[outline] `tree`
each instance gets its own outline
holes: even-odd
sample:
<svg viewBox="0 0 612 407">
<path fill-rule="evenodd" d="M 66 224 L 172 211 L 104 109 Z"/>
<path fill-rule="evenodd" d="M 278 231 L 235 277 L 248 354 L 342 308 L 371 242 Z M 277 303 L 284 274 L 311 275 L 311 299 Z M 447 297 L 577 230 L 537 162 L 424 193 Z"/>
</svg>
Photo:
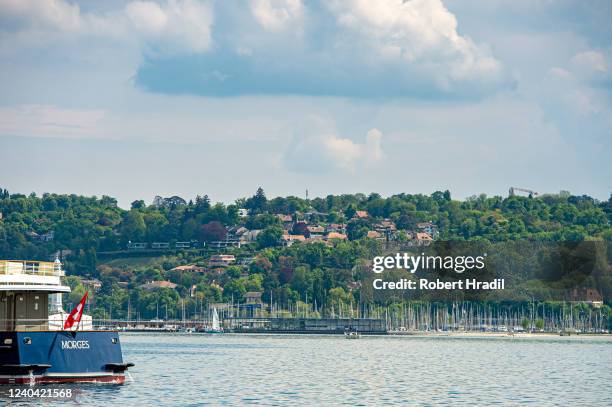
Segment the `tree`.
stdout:
<svg viewBox="0 0 612 407">
<path fill-rule="evenodd" d="M 276 226 L 270 226 L 261 231 L 257 236 L 257 241 L 260 248 L 264 248 L 278 246 L 283 233 L 283 231 L 280 227 Z"/>
<path fill-rule="evenodd" d="M 295 268 L 291 281 L 291 288 L 296 291 L 300 294 L 300 298 L 304 298 L 304 297 L 311 286 L 310 276 L 307 267 L 301 266 Z"/>
<path fill-rule="evenodd" d="M 227 283 L 224 287 L 223 296 L 226 301 L 230 301 L 232 300 L 237 302 L 243 300 L 243 297 L 246 292 L 246 288 L 244 283 L 241 278 L 236 280 L 233 280 Z"/>
<path fill-rule="evenodd" d="M 523 318 L 521 322 L 521 326 L 522 326 L 524 330 L 528 330 L 530 321 L 526 318 Z"/>
<path fill-rule="evenodd" d="M 368 223 L 366 220 L 360 219 L 358 220 L 353 220 L 347 224 L 347 235 L 350 240 L 357 240 L 362 238 L 366 236 L 369 230 Z"/>
<path fill-rule="evenodd" d="M 355 205 L 351 204 L 346 208 L 346 209 L 344 212 L 346 219 L 350 219 L 354 217 L 356 213 L 356 210 Z"/>
<path fill-rule="evenodd" d="M 250 264 L 249 268 L 249 272 L 252 274 L 266 274 L 270 272 L 272 268 L 272 264 L 267 258 L 263 257 L 258 257 Z"/>
<path fill-rule="evenodd" d="M 220 241 L 225 239 L 227 235 L 227 231 L 225 227 L 218 221 L 212 221 L 202 225 L 200 235 L 202 240 L 206 242 L 216 241 Z"/>
<path fill-rule="evenodd" d="M 308 238 L 310 237 L 310 233 L 308 229 L 307 224 L 304 222 L 296 222 L 293 226 L 292 230 L 292 234 L 297 235 L 302 235 Z"/>
<path fill-rule="evenodd" d="M 144 200 L 136 200 L 131 203 L 131 209 L 141 209 L 145 207 L 146 206 Z"/>
<path fill-rule="evenodd" d="M 247 200 L 245 205 L 247 209 L 251 210 L 251 213 L 256 214 L 261 213 L 265 211 L 267 207 L 267 199 L 264 191 L 260 186 L 256 191 L 255 195 Z"/>
<path fill-rule="evenodd" d="M 120 227 L 121 234 L 127 239 L 136 241 L 143 240 L 145 236 L 146 230 L 146 225 L 142 213 L 136 210 L 131 210 L 126 213 Z"/>
</svg>

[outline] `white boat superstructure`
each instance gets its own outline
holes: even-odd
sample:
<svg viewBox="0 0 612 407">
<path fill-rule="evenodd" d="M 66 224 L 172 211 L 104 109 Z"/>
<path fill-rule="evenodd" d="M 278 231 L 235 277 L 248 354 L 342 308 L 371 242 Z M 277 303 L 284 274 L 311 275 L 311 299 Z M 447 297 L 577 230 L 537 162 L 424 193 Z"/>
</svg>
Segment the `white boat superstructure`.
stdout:
<svg viewBox="0 0 612 407">
<path fill-rule="evenodd" d="M 24 261 L 18 260 L 0 260 L 0 331 L 8 331 L 49 330 L 49 302 L 54 305 L 58 300 L 61 304 L 61 293 L 70 293 L 70 287 L 62 285 L 61 278 L 64 274 L 59 261 L 51 262 Z M 55 318 L 61 318 L 62 314 Z"/>
<path fill-rule="evenodd" d="M 54 262 L 45 262 L 10 260 L 0 260 L 0 291 L 40 291 L 60 293 L 66 293 L 70 292 L 70 288 L 61 284 L 61 278 L 65 275 L 60 263 L 58 259 Z"/>
</svg>

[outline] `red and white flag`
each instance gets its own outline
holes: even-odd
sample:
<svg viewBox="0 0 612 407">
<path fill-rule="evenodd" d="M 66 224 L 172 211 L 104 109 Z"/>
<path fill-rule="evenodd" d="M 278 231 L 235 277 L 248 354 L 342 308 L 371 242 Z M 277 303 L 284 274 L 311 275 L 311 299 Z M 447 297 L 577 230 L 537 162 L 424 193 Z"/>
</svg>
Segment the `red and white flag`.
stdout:
<svg viewBox="0 0 612 407">
<path fill-rule="evenodd" d="M 64 329 L 68 329 L 72 327 L 76 323 L 80 322 L 83 312 L 88 294 L 87 290 L 85 294 L 80 301 L 78 305 L 74 308 L 68 316 L 64 324 Z"/>
</svg>

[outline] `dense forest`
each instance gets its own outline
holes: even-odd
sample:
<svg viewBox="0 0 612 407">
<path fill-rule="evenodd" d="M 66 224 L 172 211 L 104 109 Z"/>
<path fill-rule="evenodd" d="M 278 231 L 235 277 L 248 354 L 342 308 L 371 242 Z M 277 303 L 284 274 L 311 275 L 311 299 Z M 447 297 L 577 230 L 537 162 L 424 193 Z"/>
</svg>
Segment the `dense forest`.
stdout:
<svg viewBox="0 0 612 407">
<path fill-rule="evenodd" d="M 184 303 L 189 315 L 197 315 L 203 304 L 225 301 L 241 302 L 246 292 L 261 292 L 263 302 L 273 301 L 283 308 L 292 309 L 302 303 L 316 304 L 313 313 L 326 313 L 346 303 L 359 302 L 360 292 L 355 265 L 381 251 L 381 247 L 390 240 L 409 243 L 424 222 L 435 229 L 434 240 L 475 242 L 488 245 L 516 241 L 561 242 L 599 241 L 605 244 L 612 241 L 612 196 L 606 201 L 566 193 L 536 197 L 511 196 L 507 197 L 479 195 L 461 201 L 452 199 L 449 191 L 437 191 L 428 196 L 420 194 L 399 194 L 385 198 L 377 194 L 330 195 L 324 198 L 304 199 L 290 196 L 268 199 L 260 187 L 253 196 L 236 200 L 233 204 L 214 203 L 205 195 L 187 201 L 179 197 L 158 198 L 150 205 L 141 200 L 132 202 L 130 210 L 120 208 L 114 198 L 48 194 L 17 194 L 0 188 L 0 259 L 52 260 L 58 254 L 64 263 L 73 292 L 67 299 L 68 304 L 74 304 L 87 288 L 84 280 L 98 279 L 102 286 L 92 292 L 92 311 L 96 317 L 126 317 L 129 308 L 145 319 L 165 314 L 176 317 Z M 185 272 L 173 270 L 176 266 L 190 264 L 207 267 L 207 260 L 215 253 L 235 254 L 237 262 L 214 272 Z M 239 228 L 258 232 L 253 241 L 240 247 L 228 247 L 214 251 L 206 243 L 226 240 Z M 164 242 L 173 248 L 177 242 L 190 242 L 186 249 L 136 252 L 128 250 L 133 242 L 147 243 Z M 340 239 L 314 239 L 308 227 L 331 228 L 341 228 Z M 144 289 L 144 283 L 164 280 L 178 285 L 174 288 Z M 283 235 L 304 236 L 303 241 L 292 245 L 284 244 Z M 384 223 L 394 233 L 383 236 L 375 228 Z M 604 296 L 608 300 L 609 275 L 603 278 Z"/>
</svg>

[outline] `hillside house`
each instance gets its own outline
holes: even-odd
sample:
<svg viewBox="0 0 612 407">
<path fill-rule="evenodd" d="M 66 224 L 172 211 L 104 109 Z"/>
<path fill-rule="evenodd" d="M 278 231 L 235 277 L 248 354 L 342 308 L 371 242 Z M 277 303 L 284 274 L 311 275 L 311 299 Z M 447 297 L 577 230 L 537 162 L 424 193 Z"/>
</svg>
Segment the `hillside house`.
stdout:
<svg viewBox="0 0 612 407">
<path fill-rule="evenodd" d="M 206 271 L 205 267 L 194 265 L 196 264 L 192 264 L 190 265 L 183 265 L 172 268 L 170 271 L 186 272 L 190 272 L 203 273 Z"/>
<path fill-rule="evenodd" d="M 147 290 L 153 290 L 162 288 L 166 288 L 175 289 L 178 285 L 169 281 L 152 281 L 147 283 L 140 286 L 140 288 Z"/>
<path fill-rule="evenodd" d="M 282 245 L 288 247 L 290 247 L 293 243 L 298 242 L 305 242 L 306 238 L 306 237 L 302 235 L 298 235 L 284 234 L 281 239 L 282 241 Z"/>
<path fill-rule="evenodd" d="M 430 245 L 433 241 L 433 239 L 428 233 L 422 232 L 417 232 L 416 234 L 415 241 L 418 246 L 426 246 Z"/>
<path fill-rule="evenodd" d="M 353 217 L 353 218 L 362 219 L 366 219 L 370 216 L 369 215 L 367 211 L 363 211 L 359 210 L 360 211 L 356 211 L 354 216 Z"/>
<path fill-rule="evenodd" d="M 331 232 L 326 235 L 328 236 L 324 237 L 328 240 L 336 239 L 343 240 L 347 240 L 347 235 L 342 233 L 335 232 Z"/>
<path fill-rule="evenodd" d="M 256 291 L 250 291 L 245 293 L 244 298 L 245 302 L 248 304 L 261 304 L 261 302 L 262 292 Z"/>
<path fill-rule="evenodd" d="M 437 238 L 438 234 L 437 226 L 431 222 L 422 222 L 416 224 L 416 228 L 421 232 L 427 233 L 433 239 Z"/>
<path fill-rule="evenodd" d="M 226 254 L 215 254 L 217 255 L 212 255 L 209 260 L 209 266 L 212 267 L 226 267 L 236 262 L 236 259 L 234 255 Z"/>
</svg>

